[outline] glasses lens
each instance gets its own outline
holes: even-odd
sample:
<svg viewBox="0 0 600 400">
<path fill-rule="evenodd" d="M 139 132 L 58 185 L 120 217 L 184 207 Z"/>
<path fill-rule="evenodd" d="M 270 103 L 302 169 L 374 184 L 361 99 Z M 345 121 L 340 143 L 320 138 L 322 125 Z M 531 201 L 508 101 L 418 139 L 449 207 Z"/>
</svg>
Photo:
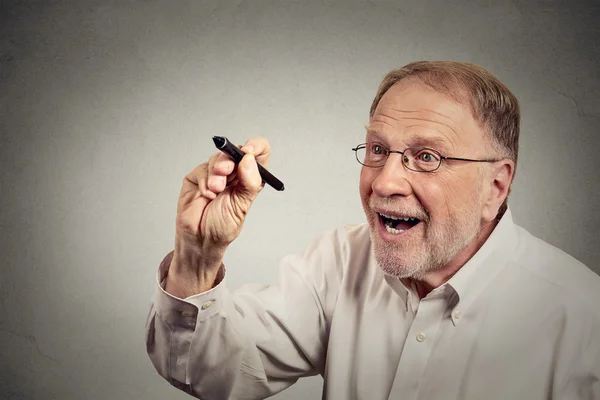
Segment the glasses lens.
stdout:
<svg viewBox="0 0 600 400">
<path fill-rule="evenodd" d="M 365 163 L 366 149 L 365 144 L 360 144 L 362 145 L 357 146 L 355 150 L 356 156 L 358 162 L 364 165 Z"/>
<path fill-rule="evenodd" d="M 441 161 L 441 156 L 436 150 L 425 148 L 407 148 L 404 153 L 403 162 L 408 169 L 419 172 L 430 172 L 439 168 Z"/>
<path fill-rule="evenodd" d="M 356 151 L 356 155 L 358 162 L 366 166 L 373 167 L 380 167 L 384 165 L 386 161 L 388 153 L 388 149 L 380 143 L 372 142 L 373 143 L 368 143 L 357 146 Z"/>
</svg>

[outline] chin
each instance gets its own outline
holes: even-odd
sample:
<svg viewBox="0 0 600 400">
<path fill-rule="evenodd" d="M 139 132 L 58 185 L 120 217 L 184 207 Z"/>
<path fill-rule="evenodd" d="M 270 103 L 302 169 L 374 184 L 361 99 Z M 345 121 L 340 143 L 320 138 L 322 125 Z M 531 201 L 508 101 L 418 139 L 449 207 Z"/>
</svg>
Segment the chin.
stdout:
<svg viewBox="0 0 600 400">
<path fill-rule="evenodd" d="M 441 270 L 450 264 L 463 252 L 476 236 L 476 231 L 471 235 L 463 236 L 461 240 L 446 234 L 446 240 L 436 240 L 435 234 L 431 237 L 417 235 L 413 236 L 408 235 L 402 240 L 392 242 L 380 237 L 381 230 L 375 222 L 374 227 L 370 222 L 371 239 L 375 258 L 379 266 L 385 274 L 400 279 L 407 278 L 422 280 L 429 274 Z"/>
<path fill-rule="evenodd" d="M 370 223 L 370 231 L 373 250 L 377 263 L 384 273 L 395 278 L 410 278 L 419 279 L 423 277 L 429 272 L 436 269 L 430 262 L 430 252 L 426 249 L 419 248 L 413 243 L 396 243 L 385 240 L 379 236 L 378 227 L 374 226 Z"/>
<path fill-rule="evenodd" d="M 436 270 L 437 268 L 430 264 L 425 264 L 423 260 L 411 260 L 406 257 L 395 257 L 384 249 L 379 249 L 374 246 L 375 258 L 378 265 L 385 274 L 398 279 L 410 278 L 418 280 L 422 280 L 426 275 L 428 273 Z"/>
</svg>

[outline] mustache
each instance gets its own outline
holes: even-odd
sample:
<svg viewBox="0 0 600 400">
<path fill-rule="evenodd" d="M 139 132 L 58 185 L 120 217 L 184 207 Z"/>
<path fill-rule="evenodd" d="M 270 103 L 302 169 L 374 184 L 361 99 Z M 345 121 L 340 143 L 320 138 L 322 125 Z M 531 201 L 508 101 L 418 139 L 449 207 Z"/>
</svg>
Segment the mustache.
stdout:
<svg viewBox="0 0 600 400">
<path fill-rule="evenodd" d="M 368 203 L 369 207 L 373 209 L 384 209 L 388 211 L 396 214 L 409 215 L 418 219 L 425 222 L 429 221 L 429 214 L 423 207 L 419 206 L 410 206 L 404 205 L 400 202 L 396 200 L 388 198 L 382 199 L 375 199 L 371 198 Z"/>
</svg>

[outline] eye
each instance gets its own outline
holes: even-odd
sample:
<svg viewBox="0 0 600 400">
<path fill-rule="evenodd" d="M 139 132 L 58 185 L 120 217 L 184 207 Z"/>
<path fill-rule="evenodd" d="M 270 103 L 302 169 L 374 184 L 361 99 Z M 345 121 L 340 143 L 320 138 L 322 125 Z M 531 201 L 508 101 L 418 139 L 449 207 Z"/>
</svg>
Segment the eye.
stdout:
<svg viewBox="0 0 600 400">
<path fill-rule="evenodd" d="M 439 160 L 439 156 L 435 153 L 433 151 L 427 150 L 424 149 L 419 152 L 416 157 L 418 161 L 426 163 L 437 163 Z"/>
<path fill-rule="evenodd" d="M 387 153 L 387 149 L 382 145 L 378 143 L 371 143 L 370 146 L 370 153 L 374 155 L 384 155 Z"/>
</svg>

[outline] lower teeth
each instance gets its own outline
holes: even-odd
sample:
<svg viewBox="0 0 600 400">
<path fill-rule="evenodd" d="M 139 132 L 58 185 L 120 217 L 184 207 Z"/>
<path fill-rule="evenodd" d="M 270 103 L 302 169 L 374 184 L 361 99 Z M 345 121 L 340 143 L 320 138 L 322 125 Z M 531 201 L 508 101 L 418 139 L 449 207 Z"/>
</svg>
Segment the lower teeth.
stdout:
<svg viewBox="0 0 600 400">
<path fill-rule="evenodd" d="M 396 229 L 387 225 L 385 225 L 386 230 L 390 233 L 397 234 L 404 232 L 404 230 L 400 229 Z"/>
</svg>

